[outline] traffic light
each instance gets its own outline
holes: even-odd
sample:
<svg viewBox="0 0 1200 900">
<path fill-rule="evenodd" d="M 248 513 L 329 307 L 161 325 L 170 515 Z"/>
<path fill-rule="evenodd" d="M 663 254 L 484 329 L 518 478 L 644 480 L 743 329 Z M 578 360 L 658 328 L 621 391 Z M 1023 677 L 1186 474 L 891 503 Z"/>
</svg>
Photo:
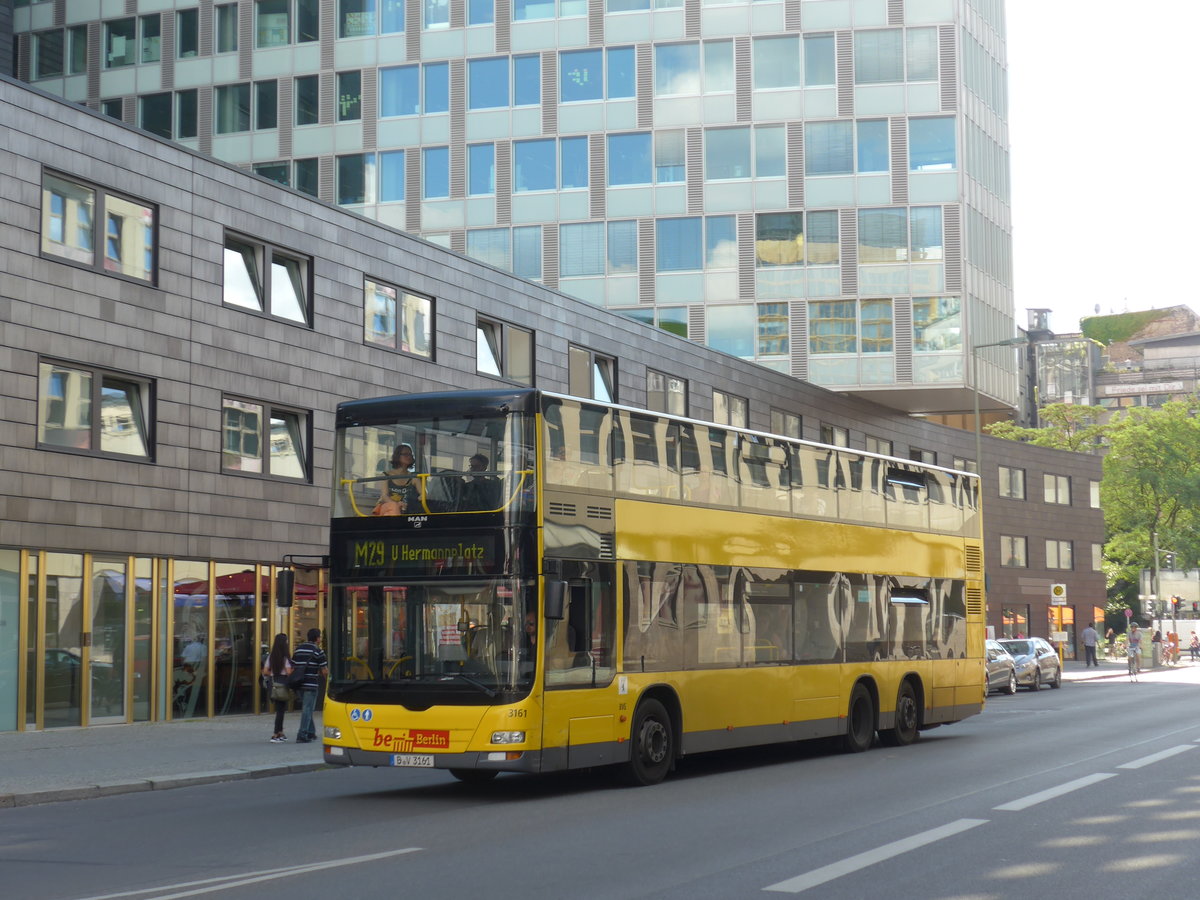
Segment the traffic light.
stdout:
<svg viewBox="0 0 1200 900">
<path fill-rule="evenodd" d="M 1172 612 L 1177 613 L 1182 599 L 1177 596 L 1172 596 L 1171 599 Z"/>
<path fill-rule="evenodd" d="M 1143 610 L 1145 615 L 1153 617 L 1155 614 L 1155 600 L 1145 600 Z"/>
<path fill-rule="evenodd" d="M 1175 569 L 1175 554 L 1172 552 L 1166 552 L 1164 555 L 1165 568 L 1171 570 Z"/>
</svg>

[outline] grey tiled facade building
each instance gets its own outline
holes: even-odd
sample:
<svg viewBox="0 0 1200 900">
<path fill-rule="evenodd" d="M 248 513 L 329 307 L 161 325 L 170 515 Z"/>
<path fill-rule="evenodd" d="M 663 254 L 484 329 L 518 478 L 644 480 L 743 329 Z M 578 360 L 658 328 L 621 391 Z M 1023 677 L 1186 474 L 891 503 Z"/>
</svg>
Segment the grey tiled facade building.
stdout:
<svg viewBox="0 0 1200 900">
<path fill-rule="evenodd" d="M 297 606 L 286 616 L 269 605 L 270 578 L 286 554 L 321 556 L 326 550 L 334 408 L 341 400 L 415 391 L 522 384 L 658 409 L 674 403 L 687 415 L 963 468 L 975 466 L 973 435 L 802 382 L 558 293 L 8 79 L 0 79 L 0 199 L 0 386 L 0 730 L 258 711 L 260 700 L 253 689 L 221 678 L 221 659 L 253 659 L 252 648 L 278 629 L 296 632 L 324 624 L 322 572 L 301 572 Z M 1093 500 L 1101 471 L 1099 458 L 983 439 L 989 622 L 1001 631 L 1047 634 L 1049 585 L 1067 583 L 1075 617 L 1086 622 L 1104 594 L 1103 576 L 1092 566 L 1104 526 Z M 213 689 L 199 707 L 177 703 L 173 687 L 188 676 L 175 617 L 195 608 L 210 610 Z M 79 700 L 79 648 L 90 641 L 92 688 Z"/>
<path fill-rule="evenodd" d="M 974 366 L 971 350 L 1014 334 L 1010 247 L 1004 0 L 179 0 L 17 0 L 14 18 L 17 76 L 66 98 L 573 296 L 813 383 L 864 396 L 906 412 L 950 416 L 969 412 L 978 386 L 984 411 L 1011 408 L 1017 400 L 1013 354 L 986 350 Z"/>
</svg>

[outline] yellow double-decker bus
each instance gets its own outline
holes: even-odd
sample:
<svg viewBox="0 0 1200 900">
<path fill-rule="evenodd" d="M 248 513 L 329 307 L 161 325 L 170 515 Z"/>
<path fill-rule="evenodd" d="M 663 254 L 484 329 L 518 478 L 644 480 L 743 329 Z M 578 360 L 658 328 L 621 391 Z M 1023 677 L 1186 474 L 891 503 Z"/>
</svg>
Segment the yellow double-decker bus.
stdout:
<svg viewBox="0 0 1200 900">
<path fill-rule="evenodd" d="M 893 746 L 913 743 L 921 731 L 981 712 L 985 696 L 981 526 L 976 475 L 858 451 L 529 389 L 420 394 L 344 403 L 337 410 L 330 567 L 329 680 L 324 713 L 324 759 L 330 764 L 444 768 L 463 781 L 484 781 L 503 771 L 535 773 L 619 764 L 634 783 L 656 784 L 688 753 L 833 736 L 853 752 L 868 750 L 877 736 Z"/>
</svg>

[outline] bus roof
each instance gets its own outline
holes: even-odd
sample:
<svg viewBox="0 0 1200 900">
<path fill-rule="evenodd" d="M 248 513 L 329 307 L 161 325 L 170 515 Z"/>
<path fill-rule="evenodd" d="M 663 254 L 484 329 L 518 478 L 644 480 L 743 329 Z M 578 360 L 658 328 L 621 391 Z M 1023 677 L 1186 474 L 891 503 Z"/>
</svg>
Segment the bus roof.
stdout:
<svg viewBox="0 0 1200 900">
<path fill-rule="evenodd" d="M 536 411 L 538 391 L 530 388 L 504 388 L 492 390 L 425 392 L 342 402 L 337 406 L 336 423 L 338 427 L 372 424 L 385 424 L 393 421 L 397 405 L 402 405 L 406 414 L 419 418 L 492 414 L 502 411 L 510 411 L 531 413 Z"/>
</svg>

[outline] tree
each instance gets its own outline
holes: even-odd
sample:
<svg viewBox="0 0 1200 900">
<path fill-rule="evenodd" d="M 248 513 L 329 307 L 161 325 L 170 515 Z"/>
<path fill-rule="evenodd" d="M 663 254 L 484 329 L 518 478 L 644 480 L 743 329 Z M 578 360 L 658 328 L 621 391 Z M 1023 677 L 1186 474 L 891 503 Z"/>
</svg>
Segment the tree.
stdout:
<svg viewBox="0 0 1200 900">
<path fill-rule="evenodd" d="M 1158 409 L 1139 407 L 1128 410 L 1109 423 L 1101 496 L 1109 538 L 1104 555 L 1116 566 L 1120 577 L 1135 580 L 1137 569 L 1153 567 L 1154 534 L 1160 548 L 1171 547 L 1180 563 L 1191 563 L 1200 558 L 1200 536 L 1196 535 L 1200 520 L 1200 419 L 1197 414 L 1200 403 L 1193 401 L 1170 401 Z"/>
<path fill-rule="evenodd" d="M 1022 427 L 1010 422 L 998 422 L 986 427 L 985 432 L 994 437 L 1023 442 L 1036 446 L 1079 452 L 1097 452 L 1103 445 L 1105 433 L 1109 427 L 1099 421 L 1106 411 L 1099 407 L 1069 404 L 1051 404 L 1039 409 L 1039 420 L 1044 424 L 1037 428 Z"/>
</svg>

